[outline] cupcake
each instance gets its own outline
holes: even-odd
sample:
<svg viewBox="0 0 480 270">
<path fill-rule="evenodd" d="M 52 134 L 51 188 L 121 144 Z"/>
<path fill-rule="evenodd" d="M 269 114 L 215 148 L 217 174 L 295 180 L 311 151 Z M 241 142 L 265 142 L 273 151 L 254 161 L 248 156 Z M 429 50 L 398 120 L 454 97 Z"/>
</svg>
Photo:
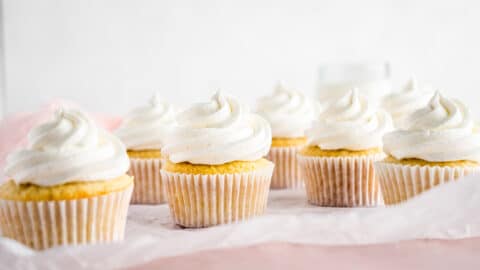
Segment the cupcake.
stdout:
<svg viewBox="0 0 480 270">
<path fill-rule="evenodd" d="M 117 131 L 116 134 L 126 146 L 130 160 L 130 170 L 129 174 L 133 175 L 135 180 L 135 187 L 132 197 L 132 203 L 141 204 L 158 204 L 166 202 L 166 191 L 165 180 L 161 177 L 160 172 L 162 161 L 161 150 L 164 144 L 165 139 L 172 130 L 175 124 L 175 111 L 172 105 L 161 101 L 159 95 L 155 94 L 152 98 L 148 105 L 137 108 L 130 112 L 126 117 Z"/>
<path fill-rule="evenodd" d="M 303 94 L 285 89 L 279 83 L 276 87 L 272 95 L 260 98 L 258 102 L 258 114 L 265 118 L 270 124 L 272 131 L 272 145 L 267 157 L 270 160 L 275 164 L 274 172 L 272 177 L 271 188 L 275 189 L 303 187 L 304 183 L 299 170 L 296 158 L 297 152 L 306 145 L 305 131 L 311 124 L 313 120 L 315 112 L 314 103 L 306 98 Z"/>
<path fill-rule="evenodd" d="M 348 92 L 342 97 L 329 103 L 313 124 L 311 128 L 306 130 L 307 146 L 300 151 L 297 158 L 304 176 L 308 202 L 312 204 L 323 206 L 347 207 L 362 206 L 374 206 L 382 203 L 381 195 L 375 175 L 374 162 L 384 157 L 382 150 L 382 135 L 392 127 L 392 121 L 388 113 L 381 110 L 376 111 L 356 89 Z"/>
<path fill-rule="evenodd" d="M 251 113 L 234 98 L 217 92 L 209 102 L 195 104 L 178 115 L 177 120 L 178 125 L 166 142 L 162 152 L 165 156 L 166 160 L 161 172 L 167 183 L 168 202 L 174 222 L 179 225 L 185 227 L 197 228 L 241 221 L 262 214 L 266 207 L 269 188 L 274 167 L 273 163 L 263 158 L 268 153 L 271 143 L 271 130 L 268 122 L 259 116 Z"/>
<path fill-rule="evenodd" d="M 401 91 L 393 93 L 384 97 L 381 105 L 392 117 L 395 127 L 400 129 L 404 127 L 406 119 L 410 114 L 426 105 L 430 99 L 432 94 L 427 87 L 420 88 L 416 80 L 412 78 L 405 86 Z"/>
<path fill-rule="evenodd" d="M 456 100 L 446 98 L 437 92 L 425 107 L 416 111 L 409 116 L 404 130 L 398 130 L 384 135 L 384 151 L 388 155 L 386 159 L 375 164 L 384 198 L 386 204 L 395 204 L 406 200 L 443 183 L 458 179 L 466 175 L 479 172 L 480 152 L 480 132 L 475 126 L 469 111 L 462 103 Z"/>
<path fill-rule="evenodd" d="M 81 112 L 73 110 L 60 110 L 55 115 L 55 119 L 32 129 L 28 136 L 29 144 L 26 148 L 10 154 L 7 159 L 5 174 L 12 179 L 0 186 L 0 228 L 4 236 L 14 239 L 35 249 L 43 249 L 59 245 L 96 243 L 123 240 L 128 207 L 133 187 L 133 178 L 126 174 L 129 164 L 124 145 L 115 137 L 96 127 L 94 123 Z"/>
</svg>

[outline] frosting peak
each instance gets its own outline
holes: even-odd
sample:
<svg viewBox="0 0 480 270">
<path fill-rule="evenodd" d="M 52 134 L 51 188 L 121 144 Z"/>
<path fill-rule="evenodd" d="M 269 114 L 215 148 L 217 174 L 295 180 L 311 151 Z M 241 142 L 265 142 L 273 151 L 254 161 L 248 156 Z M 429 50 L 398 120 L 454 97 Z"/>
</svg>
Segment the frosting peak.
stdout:
<svg viewBox="0 0 480 270">
<path fill-rule="evenodd" d="M 255 114 L 249 113 L 246 107 L 241 104 L 233 97 L 218 92 L 207 102 L 194 104 L 177 116 L 178 125 L 167 139 L 162 152 L 174 163 L 187 162 L 194 164 L 203 164 L 214 165 L 227 163 L 233 161 L 253 161 L 261 158 L 268 153 L 272 139 L 270 127 L 264 119 Z"/>
<path fill-rule="evenodd" d="M 180 126 L 191 128 L 220 128 L 228 126 L 239 121 L 240 118 L 246 109 L 242 107 L 238 101 L 232 97 L 226 96 L 220 91 L 214 94 L 209 102 L 195 104 L 183 112 L 178 115 L 177 120 Z"/>
<path fill-rule="evenodd" d="M 406 128 L 410 130 L 442 130 L 456 128 L 473 128 L 473 121 L 467 108 L 459 102 L 445 98 L 437 90 L 426 107 L 415 112 L 409 117 L 409 123 L 407 123 Z"/>
<path fill-rule="evenodd" d="M 288 138 L 303 137 L 305 131 L 311 124 L 316 112 L 315 104 L 299 92 L 286 89 L 281 84 L 277 84 L 272 95 L 260 98 L 258 102 L 258 113 L 266 119 L 271 125 L 273 137 L 284 137 Z"/>
<path fill-rule="evenodd" d="M 480 134 L 475 125 L 469 110 L 459 101 L 445 97 L 437 91 L 426 106 L 416 111 L 408 117 L 408 121 L 404 130 L 397 131 L 387 134 L 384 138 L 385 152 L 398 159 L 415 158 L 433 162 L 468 160 L 480 162 Z"/>
<path fill-rule="evenodd" d="M 161 100 L 160 96 L 157 92 L 150 100 L 146 106 L 136 108 L 127 115 L 119 129 L 116 131 L 116 135 L 121 139 L 128 149 L 135 150 L 142 150 L 161 149 L 164 143 L 165 138 L 172 130 L 175 124 L 175 108 L 170 104 Z"/>
<path fill-rule="evenodd" d="M 394 121 L 395 126 L 398 128 L 403 128 L 406 123 L 408 116 L 416 110 L 421 108 L 425 106 L 428 102 L 431 96 L 431 92 L 425 88 L 420 88 L 416 80 L 412 77 L 401 91 L 393 93 L 384 97 L 382 103 L 382 107 L 390 113 Z"/>
<path fill-rule="evenodd" d="M 27 148 L 12 153 L 8 156 L 5 170 L 6 174 L 18 183 L 31 183 L 42 186 L 51 186 L 79 180 L 84 181 L 110 179 L 120 176 L 128 171 L 129 163 L 125 148 L 119 140 L 105 131 L 97 128 L 93 121 L 80 111 L 61 109 L 55 113 L 53 120 L 36 127 L 31 130 L 28 136 L 29 143 Z"/>
<path fill-rule="evenodd" d="M 357 89 L 353 89 L 338 99 L 334 100 L 327 104 L 325 110 L 319 115 L 317 120 L 313 123 L 312 127 L 306 131 L 308 145 L 315 145 L 323 149 L 328 149 L 332 150 L 336 149 L 359 150 L 381 147 L 383 134 L 390 129 L 392 125 L 390 117 L 387 113 L 381 110 L 377 111 L 367 101 L 364 97 L 360 95 Z"/>
</svg>

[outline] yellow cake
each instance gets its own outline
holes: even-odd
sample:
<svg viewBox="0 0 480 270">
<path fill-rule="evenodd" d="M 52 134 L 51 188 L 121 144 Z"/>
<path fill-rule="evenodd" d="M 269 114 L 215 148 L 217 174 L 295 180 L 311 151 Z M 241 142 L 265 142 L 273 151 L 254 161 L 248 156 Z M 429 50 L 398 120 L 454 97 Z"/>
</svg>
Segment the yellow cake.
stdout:
<svg viewBox="0 0 480 270">
<path fill-rule="evenodd" d="M 306 139 L 305 137 L 291 138 L 273 137 L 275 138 L 272 138 L 272 147 L 284 147 L 301 146 L 306 144 Z"/>
<path fill-rule="evenodd" d="M 327 150 L 321 149 L 320 147 L 316 146 L 308 146 L 300 150 L 300 154 L 304 156 L 311 156 L 316 157 L 314 156 L 323 157 L 347 157 L 362 156 L 382 153 L 382 150 L 379 148 L 374 148 L 363 150 L 349 150 L 345 149 Z"/>
<path fill-rule="evenodd" d="M 169 172 L 179 173 L 208 175 L 209 174 L 224 174 L 241 173 L 254 171 L 269 166 L 271 163 L 267 160 L 262 158 L 255 161 L 234 161 L 219 165 L 213 165 L 193 164 L 186 162 L 178 163 L 174 163 L 167 160 L 163 169 Z"/>
<path fill-rule="evenodd" d="M 128 150 L 127 153 L 130 158 L 145 159 L 162 159 L 161 150 L 158 150 L 152 149 L 150 150 Z"/>
<path fill-rule="evenodd" d="M 466 160 L 453 161 L 437 162 L 428 161 L 420 159 L 415 158 L 401 159 L 396 159 L 391 156 L 389 156 L 382 161 L 388 163 L 407 165 L 414 166 L 428 166 L 432 167 L 436 166 L 443 167 L 475 167 L 479 166 L 478 162 Z"/>
<path fill-rule="evenodd" d="M 103 195 L 123 190 L 133 184 L 133 177 L 127 175 L 123 175 L 112 180 L 86 181 L 79 180 L 60 185 L 52 186 L 40 186 L 32 184 L 17 184 L 12 180 L 9 181 L 0 186 L 0 199 L 20 201 L 52 201 L 65 200 L 80 199 Z"/>
</svg>

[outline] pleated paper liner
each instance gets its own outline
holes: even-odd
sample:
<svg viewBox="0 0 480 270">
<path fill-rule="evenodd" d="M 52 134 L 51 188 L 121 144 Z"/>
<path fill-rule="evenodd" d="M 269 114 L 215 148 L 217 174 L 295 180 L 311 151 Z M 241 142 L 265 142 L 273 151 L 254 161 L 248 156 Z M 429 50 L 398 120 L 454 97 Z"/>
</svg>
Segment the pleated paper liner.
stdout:
<svg viewBox="0 0 480 270">
<path fill-rule="evenodd" d="M 297 153 L 303 146 L 299 147 L 272 147 L 267 157 L 267 159 L 273 162 L 275 166 L 272 178 L 271 187 L 273 189 L 304 188 L 304 183 L 300 169 L 297 162 Z"/>
<path fill-rule="evenodd" d="M 375 164 L 375 166 L 384 198 L 385 204 L 389 205 L 396 204 L 411 198 L 436 186 L 447 182 L 456 180 L 470 174 L 480 174 L 480 167 L 464 167 L 460 166 L 456 167 L 426 166 L 398 164 L 380 161 Z"/>
<path fill-rule="evenodd" d="M 61 245 L 71 245 L 104 243 L 123 240 L 127 216 L 133 185 L 121 191 L 100 196 L 82 199 L 58 201 L 22 201 L 0 200 L 0 226 L 3 236 L 14 239 L 34 249 L 44 249 Z"/>
<path fill-rule="evenodd" d="M 196 228 L 207 227 L 222 224 L 233 223 L 245 220 L 263 214 L 266 208 L 270 184 L 274 165 L 271 164 L 267 167 L 250 172 L 229 174 L 207 175 L 174 173 L 162 170 L 162 177 L 167 180 L 168 200 L 171 214 L 175 223 L 183 227 Z"/>
<path fill-rule="evenodd" d="M 320 157 L 304 156 L 299 154 L 297 157 L 302 171 L 306 189 L 308 202 L 312 204 L 320 206 L 341 207 L 369 207 L 383 204 L 381 193 L 378 182 L 375 176 L 374 162 L 383 158 L 383 154 L 341 157 Z"/>
<path fill-rule="evenodd" d="M 132 200 L 131 203 L 136 204 L 161 204 L 167 202 L 167 196 L 165 180 L 161 177 L 160 171 L 162 163 L 162 159 L 138 159 L 130 158 L 130 175 L 134 176 L 135 186 L 132 196 Z"/>
</svg>

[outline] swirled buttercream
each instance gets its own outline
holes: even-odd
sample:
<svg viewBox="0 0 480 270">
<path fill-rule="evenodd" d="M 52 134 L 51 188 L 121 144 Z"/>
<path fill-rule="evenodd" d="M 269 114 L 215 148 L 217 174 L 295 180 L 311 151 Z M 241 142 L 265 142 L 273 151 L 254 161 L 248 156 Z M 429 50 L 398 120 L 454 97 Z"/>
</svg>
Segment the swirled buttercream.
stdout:
<svg viewBox="0 0 480 270">
<path fill-rule="evenodd" d="M 165 139 L 172 130 L 175 124 L 175 110 L 173 106 L 166 102 L 162 102 L 158 94 L 155 94 L 147 106 L 140 107 L 135 109 L 129 113 L 118 130 L 117 129 L 116 134 L 122 141 L 126 145 L 127 149 L 136 150 L 142 150 L 161 149 Z"/>
<path fill-rule="evenodd" d="M 233 161 L 252 161 L 262 158 L 268 153 L 272 139 L 270 126 L 266 120 L 259 116 L 251 113 L 234 98 L 218 92 L 213 96 L 209 102 L 195 104 L 178 115 L 177 120 L 178 125 L 168 138 L 162 152 L 171 161 L 175 163 L 186 162 L 194 164 L 202 164 L 215 165 L 227 163 Z"/>
<path fill-rule="evenodd" d="M 258 108 L 257 112 L 270 123 L 273 137 L 281 137 L 288 138 L 303 137 L 306 129 L 310 127 L 316 112 L 315 104 L 299 92 L 288 90 L 278 84 L 275 89 L 272 95 L 260 98 L 258 102 Z"/>
<path fill-rule="evenodd" d="M 96 127 L 92 120 L 80 111 L 64 109 L 56 112 L 53 120 L 33 128 L 28 135 L 29 145 L 25 148 L 8 155 L 5 170 L 6 175 L 12 178 L 17 184 L 30 183 L 41 186 L 52 186 L 74 181 L 108 180 L 126 173 L 129 168 L 129 161 L 124 145 L 114 136 Z"/>
<path fill-rule="evenodd" d="M 394 123 L 397 128 L 403 128 L 406 124 L 405 122 L 409 115 L 418 109 L 422 108 L 427 104 L 431 97 L 433 93 L 425 89 L 421 89 L 415 79 L 411 79 L 405 86 L 401 91 L 393 93 L 384 97 L 382 102 L 382 106 L 386 111 L 390 113 L 393 119 Z"/>
<path fill-rule="evenodd" d="M 416 111 L 408 117 L 405 129 L 389 133 L 384 136 L 384 151 L 397 159 L 415 158 L 433 162 L 437 162 L 467 160 L 480 162 L 480 134 L 474 123 L 469 110 L 460 102 L 456 100 L 447 98 L 436 92 L 429 102 L 427 106 Z"/>
<path fill-rule="evenodd" d="M 314 122 L 311 128 L 306 131 L 307 141 L 308 145 L 316 145 L 322 149 L 329 150 L 345 149 L 350 150 L 363 150 L 380 147 L 382 146 L 382 137 L 384 133 L 390 130 L 392 126 L 392 121 L 388 113 L 381 110 L 376 111 L 363 96 L 359 95 L 358 90 L 355 89 L 348 92 L 342 97 L 327 104 L 324 110 L 317 118 Z"/>
</svg>

